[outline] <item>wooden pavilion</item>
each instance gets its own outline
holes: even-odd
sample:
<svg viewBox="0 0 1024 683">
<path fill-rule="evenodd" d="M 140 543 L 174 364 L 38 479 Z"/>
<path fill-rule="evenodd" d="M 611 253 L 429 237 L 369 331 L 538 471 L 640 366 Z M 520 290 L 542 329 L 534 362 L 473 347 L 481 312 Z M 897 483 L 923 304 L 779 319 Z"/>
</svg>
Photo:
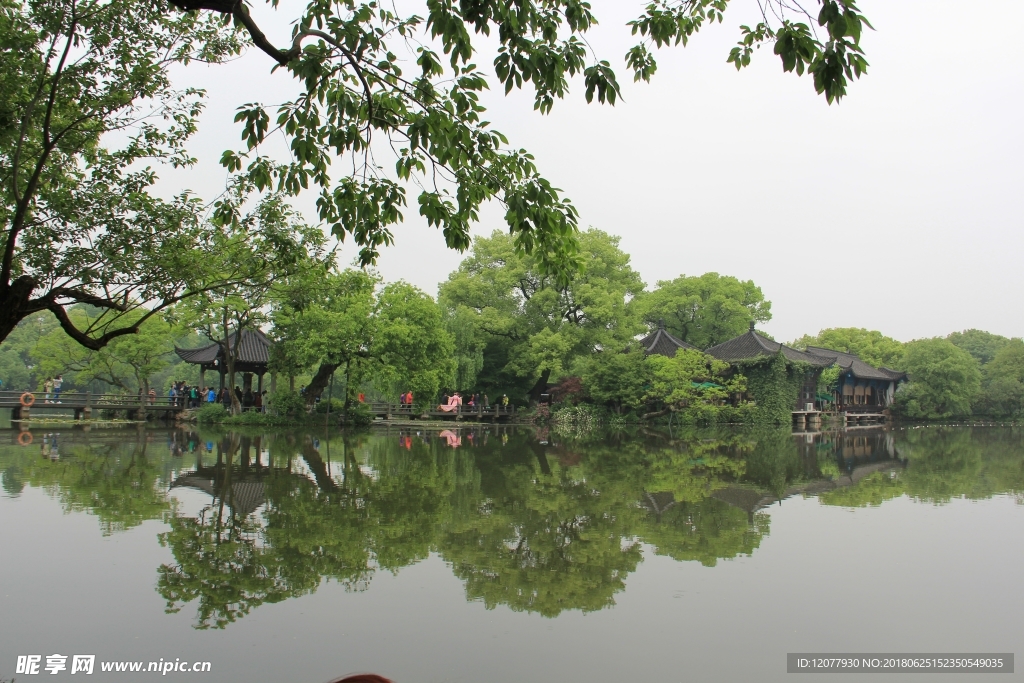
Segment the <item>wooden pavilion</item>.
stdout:
<svg viewBox="0 0 1024 683">
<path fill-rule="evenodd" d="M 809 346 L 807 352 L 816 355 L 829 358 L 841 369 L 836 393 L 839 412 L 868 413 L 878 413 L 890 407 L 894 399 L 894 394 L 900 383 L 907 381 L 907 374 L 885 368 L 876 368 L 864 362 L 857 355 L 825 348 Z"/>
<path fill-rule="evenodd" d="M 243 389 L 252 389 L 252 375 L 257 376 L 257 394 L 263 391 L 263 376 L 268 372 L 269 356 L 271 340 L 259 330 L 243 329 L 239 337 L 238 353 L 235 362 L 235 373 L 242 373 L 243 381 Z M 227 364 L 225 356 L 225 345 L 222 341 L 212 343 L 206 346 L 194 349 L 183 349 L 175 347 L 175 352 L 183 361 L 200 367 L 200 385 L 205 387 L 205 372 L 212 369 L 219 373 L 220 380 L 219 389 L 224 388 L 227 371 Z M 235 335 L 231 334 L 228 338 L 227 348 L 234 351 Z"/>
</svg>

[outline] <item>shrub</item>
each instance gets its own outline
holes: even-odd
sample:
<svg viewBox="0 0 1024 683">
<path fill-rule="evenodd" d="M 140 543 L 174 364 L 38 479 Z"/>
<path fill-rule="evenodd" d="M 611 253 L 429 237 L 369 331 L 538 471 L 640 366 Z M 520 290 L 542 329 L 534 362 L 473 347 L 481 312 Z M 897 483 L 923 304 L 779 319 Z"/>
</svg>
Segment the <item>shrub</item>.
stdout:
<svg viewBox="0 0 1024 683">
<path fill-rule="evenodd" d="M 349 407 L 344 416 L 343 423 L 355 426 L 367 426 L 371 424 L 374 418 L 369 407 L 364 403 L 356 403 Z"/>
<path fill-rule="evenodd" d="M 276 391 L 270 398 L 270 402 L 269 406 L 272 414 L 285 417 L 300 417 L 305 415 L 305 400 L 302 395 L 296 392 L 285 389 Z"/>
<path fill-rule="evenodd" d="M 330 404 L 330 413 L 340 415 L 344 409 L 344 402 L 339 399 L 331 399 Z M 328 401 L 325 399 L 315 404 L 315 413 L 323 415 L 327 413 Z"/>
<path fill-rule="evenodd" d="M 221 403 L 206 403 L 196 411 L 196 419 L 198 423 L 202 424 L 221 423 L 228 416 L 227 411 Z"/>
</svg>

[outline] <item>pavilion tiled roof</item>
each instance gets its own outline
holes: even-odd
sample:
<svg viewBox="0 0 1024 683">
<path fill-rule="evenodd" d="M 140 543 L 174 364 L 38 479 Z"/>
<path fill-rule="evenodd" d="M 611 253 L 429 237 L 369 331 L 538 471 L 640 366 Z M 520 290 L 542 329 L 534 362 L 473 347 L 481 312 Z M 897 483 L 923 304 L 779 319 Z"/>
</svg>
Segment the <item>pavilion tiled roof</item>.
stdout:
<svg viewBox="0 0 1024 683">
<path fill-rule="evenodd" d="M 845 372 L 850 373 L 855 377 L 861 379 L 872 379 L 888 381 L 898 381 L 906 378 L 906 373 L 883 368 L 876 368 L 864 362 L 857 355 L 821 347 L 807 346 L 807 352 L 816 355 L 835 358 L 835 363 Z"/>
<path fill-rule="evenodd" d="M 245 517 L 257 510 L 265 501 L 263 480 L 247 477 L 236 481 L 232 481 L 229 490 L 224 491 L 210 475 L 194 472 L 189 472 L 180 476 L 171 484 L 170 488 L 189 487 L 203 491 L 217 499 L 223 499 L 238 515 Z"/>
<path fill-rule="evenodd" d="M 270 339 L 259 330 L 243 329 L 240 336 L 239 346 L 238 363 L 265 364 L 269 362 L 269 350 L 271 343 Z M 181 349 L 176 347 L 175 351 L 183 361 L 193 364 L 206 364 L 213 363 L 220 355 L 223 347 L 218 343 L 212 343 L 206 346 L 194 349 Z M 229 348 L 233 348 L 236 335 L 230 334 L 228 341 Z"/>
<path fill-rule="evenodd" d="M 665 330 L 664 327 L 660 327 L 652 333 L 641 339 L 639 343 L 643 346 L 647 355 L 656 354 L 673 358 L 679 349 L 695 349 L 697 348 L 679 339 Z"/>
<path fill-rule="evenodd" d="M 804 352 L 797 350 L 769 339 L 757 333 L 752 326 L 748 332 L 706 350 L 705 353 L 727 362 L 733 362 L 751 361 L 776 355 L 781 351 L 784 357 L 789 361 L 803 363 L 817 367 L 826 367 L 835 363 L 835 357 L 818 355 Z"/>
</svg>

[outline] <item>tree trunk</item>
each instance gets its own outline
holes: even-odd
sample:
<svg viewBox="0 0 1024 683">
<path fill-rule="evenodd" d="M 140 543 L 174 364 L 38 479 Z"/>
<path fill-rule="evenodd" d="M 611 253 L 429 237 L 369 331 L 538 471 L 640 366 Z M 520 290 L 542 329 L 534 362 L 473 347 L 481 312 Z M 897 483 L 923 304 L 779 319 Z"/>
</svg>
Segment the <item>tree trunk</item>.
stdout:
<svg viewBox="0 0 1024 683">
<path fill-rule="evenodd" d="M 28 304 L 33 291 L 36 286 L 36 281 L 31 276 L 23 275 L 12 280 L 9 285 L 0 284 L 0 343 L 13 331 L 20 321 L 33 313 L 29 308 Z"/>
<path fill-rule="evenodd" d="M 551 373 L 550 369 L 545 369 L 540 376 L 534 386 L 529 392 L 529 397 L 532 403 L 538 403 L 540 399 L 541 395 L 545 393 L 547 387 L 547 383 Z"/>
<path fill-rule="evenodd" d="M 307 413 L 312 413 L 315 408 L 316 399 L 320 397 L 327 386 L 336 369 L 340 366 L 340 364 L 322 363 L 306 388 L 305 400 Z"/>
<path fill-rule="evenodd" d="M 235 368 L 237 356 L 239 350 L 241 334 L 242 329 L 241 324 L 236 321 L 235 337 L 233 347 L 229 342 L 229 333 L 227 309 L 224 309 L 224 347 L 228 378 L 228 389 L 231 402 L 231 415 L 240 415 L 242 411 L 241 404 L 235 392 Z"/>
</svg>

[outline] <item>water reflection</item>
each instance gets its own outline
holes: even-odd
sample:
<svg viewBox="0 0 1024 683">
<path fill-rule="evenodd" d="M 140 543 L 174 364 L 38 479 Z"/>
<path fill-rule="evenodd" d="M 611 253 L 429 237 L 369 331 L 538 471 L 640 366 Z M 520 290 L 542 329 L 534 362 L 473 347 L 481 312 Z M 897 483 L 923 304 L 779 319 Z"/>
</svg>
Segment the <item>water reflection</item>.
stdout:
<svg viewBox="0 0 1024 683">
<path fill-rule="evenodd" d="M 106 535 L 156 519 L 167 524 L 158 537 L 174 559 L 158 569 L 157 588 L 169 611 L 194 610 L 196 628 L 222 628 L 260 606 L 316 591 L 323 581 L 334 581 L 353 591 L 368 590 L 376 571 L 396 572 L 436 552 L 464 584 L 468 599 L 552 617 L 567 610 L 596 611 L 610 606 L 642 559 L 645 545 L 657 554 L 714 568 L 720 561 L 753 554 L 769 537 L 771 507 L 795 495 L 815 495 L 823 505 L 871 506 L 899 496 L 937 505 L 956 497 L 979 498 L 1024 492 L 1024 462 L 1020 430 L 987 428 L 865 429 L 819 434 L 720 430 L 685 433 L 562 434 L 494 427 L 426 432 L 330 434 L 192 431 L 187 430 L 46 434 L 43 451 L 19 444 L 17 432 L 0 451 L 4 495 L 19 496 L 27 486 L 43 488 L 68 511 L 86 511 L 98 517 Z"/>
</svg>

